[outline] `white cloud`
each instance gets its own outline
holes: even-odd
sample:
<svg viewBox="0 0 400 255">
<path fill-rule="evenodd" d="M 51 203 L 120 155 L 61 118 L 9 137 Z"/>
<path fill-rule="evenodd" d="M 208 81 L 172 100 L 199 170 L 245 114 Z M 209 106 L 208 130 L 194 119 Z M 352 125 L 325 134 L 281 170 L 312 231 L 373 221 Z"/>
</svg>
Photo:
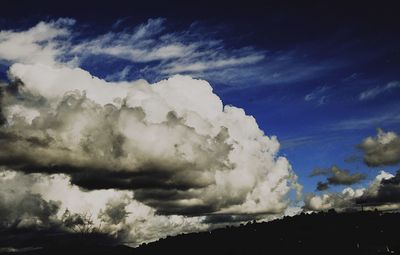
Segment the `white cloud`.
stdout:
<svg viewBox="0 0 400 255">
<path fill-rule="evenodd" d="M 325 92 L 330 88 L 327 86 L 322 86 L 317 88 L 310 93 L 306 95 L 305 94 L 304 100 L 307 101 L 317 101 L 320 105 L 325 103 L 327 95 L 326 97 Z"/>
<path fill-rule="evenodd" d="M 28 104 L 30 111 L 35 110 L 40 114 L 32 120 L 17 121 L 22 113 L 10 110 L 21 104 L 18 100 L 11 100 L 9 105 L 5 105 L 6 119 L 12 120 L 4 131 L 11 134 L 18 130 L 18 134 L 28 140 L 33 136 L 50 142 L 47 146 L 26 155 L 33 144 L 22 142 L 19 147 L 12 144 L 4 145 L 2 151 L 2 155 L 27 156 L 37 164 L 44 166 L 55 164 L 68 165 L 80 168 L 101 166 L 105 169 L 117 169 L 130 172 L 144 171 L 143 176 L 150 179 L 153 173 L 151 168 L 146 171 L 146 164 L 155 164 L 168 175 L 161 181 L 176 183 L 175 185 L 188 185 L 195 190 L 181 190 L 182 198 L 172 201 L 172 210 L 178 210 L 197 206 L 207 208 L 208 212 L 253 213 L 282 213 L 287 205 L 285 198 L 290 189 L 289 183 L 297 181 L 286 158 L 276 156 L 279 146 L 277 138 L 264 136 L 253 117 L 246 115 L 242 109 L 231 106 L 223 106 L 221 100 L 212 92 L 212 88 L 206 81 L 193 79 L 186 76 L 176 76 L 152 85 L 142 81 L 132 82 L 108 83 L 91 75 L 80 68 L 52 67 L 40 64 L 34 65 L 15 64 L 10 69 L 10 76 L 20 79 L 24 84 L 19 90 L 26 99 L 22 104 Z M 143 200 L 151 203 L 155 202 L 151 189 L 149 197 L 145 196 Z M 38 104 L 28 99 L 42 97 L 43 104 Z M 106 152 L 120 150 L 120 155 L 116 157 Z M 169 209 L 170 205 L 166 207 L 154 204 L 161 210 Z M 123 139 L 113 148 L 114 139 Z M 19 109 L 28 109 L 28 106 L 22 105 Z M 184 171 L 174 173 L 169 171 Z"/>
<path fill-rule="evenodd" d="M 359 95 L 359 100 L 363 101 L 364 100 L 369 100 L 375 98 L 379 95 L 386 92 L 390 91 L 397 88 L 400 88 L 400 82 L 398 81 L 392 81 L 383 86 L 378 86 L 374 88 L 364 91 Z"/>
<path fill-rule="evenodd" d="M 82 60 L 93 55 L 103 54 L 127 60 L 136 63 L 147 63 L 153 61 L 157 61 L 162 62 L 146 70 L 149 70 L 169 75 L 183 73 L 197 73 L 206 70 L 253 64 L 264 59 L 264 52 L 256 49 L 244 48 L 229 50 L 225 49 L 223 41 L 210 39 L 201 34 L 196 31 L 189 30 L 181 33 L 170 33 L 166 32 L 166 24 L 165 19 L 150 19 L 144 24 L 138 26 L 131 31 L 111 32 L 87 40 L 73 46 L 71 52 L 80 56 Z"/>
<path fill-rule="evenodd" d="M 56 58 L 64 51 L 66 42 L 64 40 L 63 45 L 56 40 L 63 37 L 64 39 L 70 35 L 69 27 L 75 22 L 70 19 L 58 19 L 57 21 L 47 22 L 40 22 L 35 26 L 25 31 L 0 31 L 0 59 L 6 60 L 11 62 L 34 63 L 38 63 L 53 64 L 57 62 Z"/>
<path fill-rule="evenodd" d="M 260 61 L 264 59 L 264 55 L 252 55 L 254 56 L 249 56 L 233 58 L 223 59 L 218 59 L 202 61 L 191 63 L 187 63 L 177 64 L 173 63 L 169 65 L 167 65 L 166 69 L 162 70 L 163 73 L 169 74 L 187 72 L 198 72 L 207 70 L 233 66 L 240 65 L 252 64 Z"/>
<path fill-rule="evenodd" d="M 338 122 L 330 126 L 329 128 L 333 130 L 356 130 L 368 128 L 375 128 L 380 126 L 384 126 L 389 124 L 393 124 L 400 123 L 400 114 L 396 112 L 388 112 L 390 113 L 380 114 L 377 116 L 368 117 L 364 118 L 353 118 L 351 119 Z"/>
<path fill-rule="evenodd" d="M 106 54 L 141 62 L 179 59 L 195 63 L 198 59 L 215 69 L 255 63 L 264 57 L 252 49 L 239 49 L 229 58 L 230 51 L 214 52 L 221 49 L 221 42 L 182 42 L 179 35 L 162 33 L 164 20 L 157 19 L 135 28 L 133 33 L 109 33 L 76 45 L 69 41 L 65 43 L 58 39 L 76 36 L 70 28 L 74 21 L 69 20 L 41 23 L 29 30 L 1 32 L 0 58 L 12 62 L 8 74 L 14 85 L 4 87 L 1 109 L 8 123 L 0 127 L 1 141 L 0 164 L 11 170 L 6 175 L 8 184 L 40 195 L 42 202 L 59 201 L 58 221 L 65 208 L 77 214 L 88 212 L 96 218 L 96 224 L 103 220 L 102 228 L 134 245 L 168 235 L 208 228 L 203 215 L 214 214 L 250 215 L 269 214 L 283 214 L 289 205 L 288 193 L 295 189 L 300 194 L 301 188 L 288 160 L 278 155 L 280 145 L 276 137 L 268 137 L 258 126 L 254 117 L 247 115 L 243 109 L 232 106 L 225 106 L 207 81 L 178 74 L 150 85 L 146 80 L 123 81 L 129 71 L 122 71 L 117 78 L 118 82 L 106 82 L 78 66 L 88 54 Z M 125 211 L 117 224 L 113 219 L 116 209 Z M 168 63 L 165 68 L 173 68 L 183 62 Z M 162 73 L 165 69 L 161 67 L 156 71 Z M 4 194 L 4 186 L 0 186 L 0 192 Z M 207 70 L 203 67 L 192 71 Z"/>
</svg>

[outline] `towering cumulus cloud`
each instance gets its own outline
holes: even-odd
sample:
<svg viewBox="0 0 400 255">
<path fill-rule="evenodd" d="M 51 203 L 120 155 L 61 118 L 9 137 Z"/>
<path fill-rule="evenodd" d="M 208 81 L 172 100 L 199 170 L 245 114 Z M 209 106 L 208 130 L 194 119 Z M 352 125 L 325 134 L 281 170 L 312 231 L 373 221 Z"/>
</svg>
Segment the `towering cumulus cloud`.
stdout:
<svg viewBox="0 0 400 255">
<path fill-rule="evenodd" d="M 22 172 L 28 175 L 37 174 L 63 180 L 62 196 L 42 188 L 37 191 L 47 199 L 62 201 L 47 214 L 55 214 L 58 208 L 68 209 L 65 202 L 90 195 L 96 200 L 93 192 L 114 192 L 109 201 L 99 198 L 101 206 L 89 207 L 99 219 L 107 223 L 104 228 L 130 238 L 135 225 L 133 209 L 144 210 L 159 222 L 165 221 L 164 225 L 179 222 L 179 229 L 166 231 L 154 231 L 166 234 L 176 231 L 191 231 L 202 227 L 201 217 L 214 214 L 239 215 L 281 214 L 288 206 L 288 193 L 294 188 L 301 191 L 287 158 L 277 156 L 279 144 L 275 136 L 267 137 L 259 128 L 254 118 L 245 114 L 243 109 L 223 104 L 208 82 L 185 76 L 176 75 L 153 84 L 140 80 L 132 82 L 107 82 L 92 75 L 81 68 L 50 61 L 31 63 L 21 61 L 11 65 L 8 72 L 10 84 L 2 87 L 1 109 L 4 121 L 0 129 L 0 165 L 12 171 Z M 157 236 L 146 233 L 142 241 L 151 240 Z M 142 222 L 143 229 L 150 226 Z"/>
</svg>

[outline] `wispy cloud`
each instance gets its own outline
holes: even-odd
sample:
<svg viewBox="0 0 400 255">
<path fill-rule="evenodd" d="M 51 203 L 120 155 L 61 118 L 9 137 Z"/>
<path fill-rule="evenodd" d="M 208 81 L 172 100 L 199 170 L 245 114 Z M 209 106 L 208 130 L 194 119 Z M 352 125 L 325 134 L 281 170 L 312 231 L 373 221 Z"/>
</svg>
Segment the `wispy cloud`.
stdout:
<svg viewBox="0 0 400 255">
<path fill-rule="evenodd" d="M 305 144 L 314 143 L 317 138 L 313 136 L 304 136 L 302 137 L 298 137 L 285 139 L 281 141 L 281 148 L 284 149 L 291 149 Z"/>
<path fill-rule="evenodd" d="M 377 116 L 364 118 L 360 118 L 345 120 L 334 124 L 329 127 L 332 130 L 358 130 L 366 128 L 374 128 L 384 126 L 384 125 L 400 123 L 400 113 L 390 113 L 381 116 Z"/>
<path fill-rule="evenodd" d="M 307 101 L 315 101 L 319 103 L 320 105 L 325 103 L 326 101 L 327 96 L 325 92 L 330 88 L 327 86 L 322 86 L 315 89 L 311 92 L 309 94 L 305 95 L 304 100 Z"/>
<path fill-rule="evenodd" d="M 398 81 L 392 81 L 383 86 L 378 86 L 371 89 L 369 89 L 360 93 L 359 98 L 359 100 L 363 101 L 364 100 L 369 100 L 375 98 L 380 95 L 393 89 L 400 88 L 400 82 Z"/>
<path fill-rule="evenodd" d="M 73 66 L 85 66 L 90 70 L 92 64 L 96 70 L 99 64 L 105 61 L 113 61 L 119 65 L 107 70 L 107 77 L 103 77 L 101 73 L 96 74 L 108 80 L 119 81 L 120 77 L 134 79 L 145 78 L 154 81 L 160 80 L 175 74 L 187 74 L 194 77 L 207 79 L 216 83 L 229 85 L 229 89 L 241 88 L 251 86 L 285 84 L 314 79 L 326 71 L 337 67 L 337 63 L 313 61 L 313 58 L 301 51 L 294 50 L 278 51 L 271 51 L 244 44 L 240 46 L 233 46 L 219 35 L 219 28 L 196 22 L 186 27 L 177 29 L 164 18 L 157 18 L 138 25 L 121 29 L 119 25 L 123 19 L 110 26 L 110 30 L 105 33 L 86 33 L 85 28 L 76 23 L 73 19 L 61 19 L 49 22 L 42 22 L 27 31 L 3 31 L 0 35 L 0 58 L 27 63 L 40 62 L 46 64 L 61 63 Z M 319 101 L 324 103 L 325 97 Z M 14 48 L 19 50 L 9 51 Z"/>
<path fill-rule="evenodd" d="M 197 26 L 193 25 L 183 31 L 177 32 L 168 32 L 168 25 L 165 19 L 158 18 L 156 19 L 150 19 L 145 23 L 134 28 L 118 32 L 110 32 L 93 38 L 89 38 L 73 46 L 71 52 L 77 55 L 84 61 L 85 58 L 95 55 L 105 55 L 126 60 L 133 63 L 141 63 L 147 66 L 141 69 L 149 72 L 157 70 L 158 73 L 169 75 L 180 73 L 196 73 L 232 67 L 255 64 L 265 58 L 266 51 L 249 47 L 228 49 L 223 41 L 213 37 L 213 35 L 198 31 Z"/>
</svg>

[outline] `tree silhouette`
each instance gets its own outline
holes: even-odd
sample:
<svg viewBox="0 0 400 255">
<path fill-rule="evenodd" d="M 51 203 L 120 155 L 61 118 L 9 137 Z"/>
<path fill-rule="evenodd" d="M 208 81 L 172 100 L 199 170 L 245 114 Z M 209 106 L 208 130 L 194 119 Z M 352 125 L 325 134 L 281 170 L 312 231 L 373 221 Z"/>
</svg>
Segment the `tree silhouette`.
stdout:
<svg viewBox="0 0 400 255">
<path fill-rule="evenodd" d="M 95 227 L 94 220 L 93 222 L 92 215 L 89 213 L 80 213 L 82 214 L 75 213 L 71 213 L 67 208 L 61 218 L 61 219 L 64 226 L 69 229 L 76 233 L 87 234 L 96 233 L 94 232 L 99 232 L 99 229 Z"/>
</svg>

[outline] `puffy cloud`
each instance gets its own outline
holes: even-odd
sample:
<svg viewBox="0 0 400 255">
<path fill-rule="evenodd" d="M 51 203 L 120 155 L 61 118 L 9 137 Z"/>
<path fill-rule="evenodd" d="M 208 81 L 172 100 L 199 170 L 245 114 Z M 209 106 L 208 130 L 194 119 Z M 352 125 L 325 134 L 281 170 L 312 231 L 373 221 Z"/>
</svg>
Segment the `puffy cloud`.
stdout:
<svg viewBox="0 0 400 255">
<path fill-rule="evenodd" d="M 14 171 L 0 169 L 0 230 L 12 229 L 29 228 L 40 229 L 52 227 L 57 224 L 57 218 L 56 216 L 60 207 L 59 201 L 51 200 L 47 200 L 39 193 L 30 189 L 34 183 L 38 181 L 39 177 L 22 175 Z"/>
<path fill-rule="evenodd" d="M 132 246 L 136 246 L 143 242 L 150 242 L 167 236 L 181 233 L 205 230 L 212 226 L 204 221 L 206 217 L 189 217 L 177 215 L 158 215 L 154 209 L 135 200 L 132 192 L 111 189 L 86 191 L 71 183 L 70 177 L 63 174 L 54 174 L 50 175 L 38 173 L 26 174 L 10 170 L 0 170 L 0 229 L 5 231 L 15 229 L 28 229 L 37 231 L 44 230 L 60 233 L 89 233 L 93 232 L 104 233 L 115 240 Z M 3 232 L 2 238 L 7 238 L 7 232 Z"/>
<path fill-rule="evenodd" d="M 276 156 L 280 145 L 275 137 L 268 138 L 258 127 L 253 117 L 245 115 L 244 110 L 231 106 L 223 106 L 221 100 L 212 92 L 212 88 L 206 81 L 196 80 L 186 76 L 176 76 L 151 85 L 144 81 L 132 82 L 108 83 L 79 68 L 53 67 L 40 64 L 35 65 L 15 64 L 9 69 L 10 77 L 22 81 L 18 86 L 18 99 L 6 90 L 7 94 L 3 104 L 7 124 L 1 128 L 3 146 L 0 150 L 0 164 L 28 172 L 67 173 L 73 183 L 88 189 L 112 188 L 134 190 L 136 199 L 166 214 L 239 213 L 281 213 L 287 206 L 285 198 L 290 189 L 290 183 L 296 183 L 295 177 L 286 158 Z"/>
<path fill-rule="evenodd" d="M 9 211 L 2 209 L 7 224 L 25 217 L 35 219 L 38 226 L 53 225 L 68 231 L 85 226 L 88 221 L 95 228 L 133 246 L 170 235 L 207 229 L 233 220 L 218 222 L 224 216 L 237 221 L 266 218 L 284 213 L 289 204 L 288 193 L 294 190 L 300 195 L 301 187 L 287 159 L 278 155 L 280 145 L 276 137 L 268 137 L 259 128 L 254 117 L 246 115 L 243 109 L 232 106 L 225 106 L 207 81 L 179 75 L 150 84 L 146 80 L 107 82 L 76 66 L 80 63 L 81 51 L 71 41 L 63 42 L 59 40 L 74 36 L 70 29 L 73 20 L 62 19 L 54 22 L 41 23 L 27 31 L 3 31 L 0 37 L 0 59 L 13 63 L 8 72 L 10 83 L 0 87 L 1 97 L 0 110 L 0 166 L 10 169 L 3 172 L 8 184 L 0 187 L 1 208 L 16 208 Z M 142 42 L 135 46 L 153 50 L 137 55 L 142 61 L 167 60 L 190 51 L 190 56 L 199 56 L 195 52 L 196 44 L 176 45 L 172 35 L 163 35 L 161 47 L 153 38 L 163 30 L 163 20 L 151 20 L 147 24 L 137 27 L 132 35 L 122 33 L 84 42 L 90 52 L 98 47 L 104 54 L 123 52 L 139 54 L 133 48 L 120 47 L 124 40 Z M 247 49 L 236 53 L 240 59 L 226 57 L 226 52 L 221 55 L 205 54 L 219 60 L 215 69 L 259 60 L 245 57 L 253 50 Z M 5 197 L 9 197 L 7 187 L 13 187 L 18 190 L 13 200 L 21 202 L 19 207 L 13 207 Z M 5 51 L 11 44 L 22 51 Z M 27 204 L 22 201 L 35 201 L 39 208 Z M 117 80 L 123 80 L 128 74 L 123 71 Z M 211 43 L 207 49 L 218 47 Z M 206 57 L 200 61 L 212 61 Z"/>
<path fill-rule="evenodd" d="M 25 31 L 0 31 L 0 59 L 12 62 L 35 63 L 41 63 L 54 64 L 57 62 L 57 58 L 65 49 L 66 44 L 65 40 L 62 45 L 57 40 L 61 38 L 65 39 L 66 37 L 70 35 L 69 27 L 74 24 L 74 20 L 68 19 L 57 19 L 59 20 L 48 22 L 40 22 L 35 26 Z"/>
<path fill-rule="evenodd" d="M 328 189 L 330 185 L 350 185 L 355 184 L 365 179 L 366 177 L 364 174 L 358 173 L 351 174 L 349 170 L 343 169 L 341 169 L 336 166 L 331 166 L 333 167 L 325 169 L 319 168 L 314 169 L 310 175 L 311 177 L 320 175 L 324 175 L 328 176 L 325 182 L 318 182 L 317 185 L 317 190 L 324 190 Z"/>
<path fill-rule="evenodd" d="M 385 165 L 394 165 L 400 162 L 400 139 L 398 135 L 394 132 L 385 132 L 381 129 L 378 129 L 378 133 L 376 137 L 368 137 L 364 139 L 362 143 L 358 146 L 364 154 L 364 162 L 369 166 L 375 167 Z"/>
<path fill-rule="evenodd" d="M 305 196 L 303 209 L 313 211 L 322 211 L 334 208 L 338 210 L 352 210 L 363 207 L 366 209 L 373 208 L 371 209 L 377 208 L 380 210 L 391 210 L 400 208 L 400 171 L 395 176 L 382 170 L 366 188 L 353 189 L 349 187 L 342 190 L 342 192 L 336 193 L 326 193 L 319 195 L 313 194 L 309 194 Z"/>
<path fill-rule="evenodd" d="M 330 209 L 334 209 L 341 210 L 351 208 L 354 206 L 353 199 L 358 197 L 362 195 L 365 189 L 353 189 L 348 187 L 344 189 L 341 193 L 331 193 L 323 194 L 319 196 L 314 194 L 310 194 L 306 195 L 304 201 L 305 205 L 304 205 L 303 209 L 313 211 L 322 211 Z"/>
<path fill-rule="evenodd" d="M 380 182 L 375 184 L 369 191 L 364 193 L 362 196 L 357 199 L 357 203 L 361 204 L 372 205 L 379 205 L 396 203 L 400 203 L 400 169 L 395 176 L 389 174 L 381 177 Z"/>
</svg>

